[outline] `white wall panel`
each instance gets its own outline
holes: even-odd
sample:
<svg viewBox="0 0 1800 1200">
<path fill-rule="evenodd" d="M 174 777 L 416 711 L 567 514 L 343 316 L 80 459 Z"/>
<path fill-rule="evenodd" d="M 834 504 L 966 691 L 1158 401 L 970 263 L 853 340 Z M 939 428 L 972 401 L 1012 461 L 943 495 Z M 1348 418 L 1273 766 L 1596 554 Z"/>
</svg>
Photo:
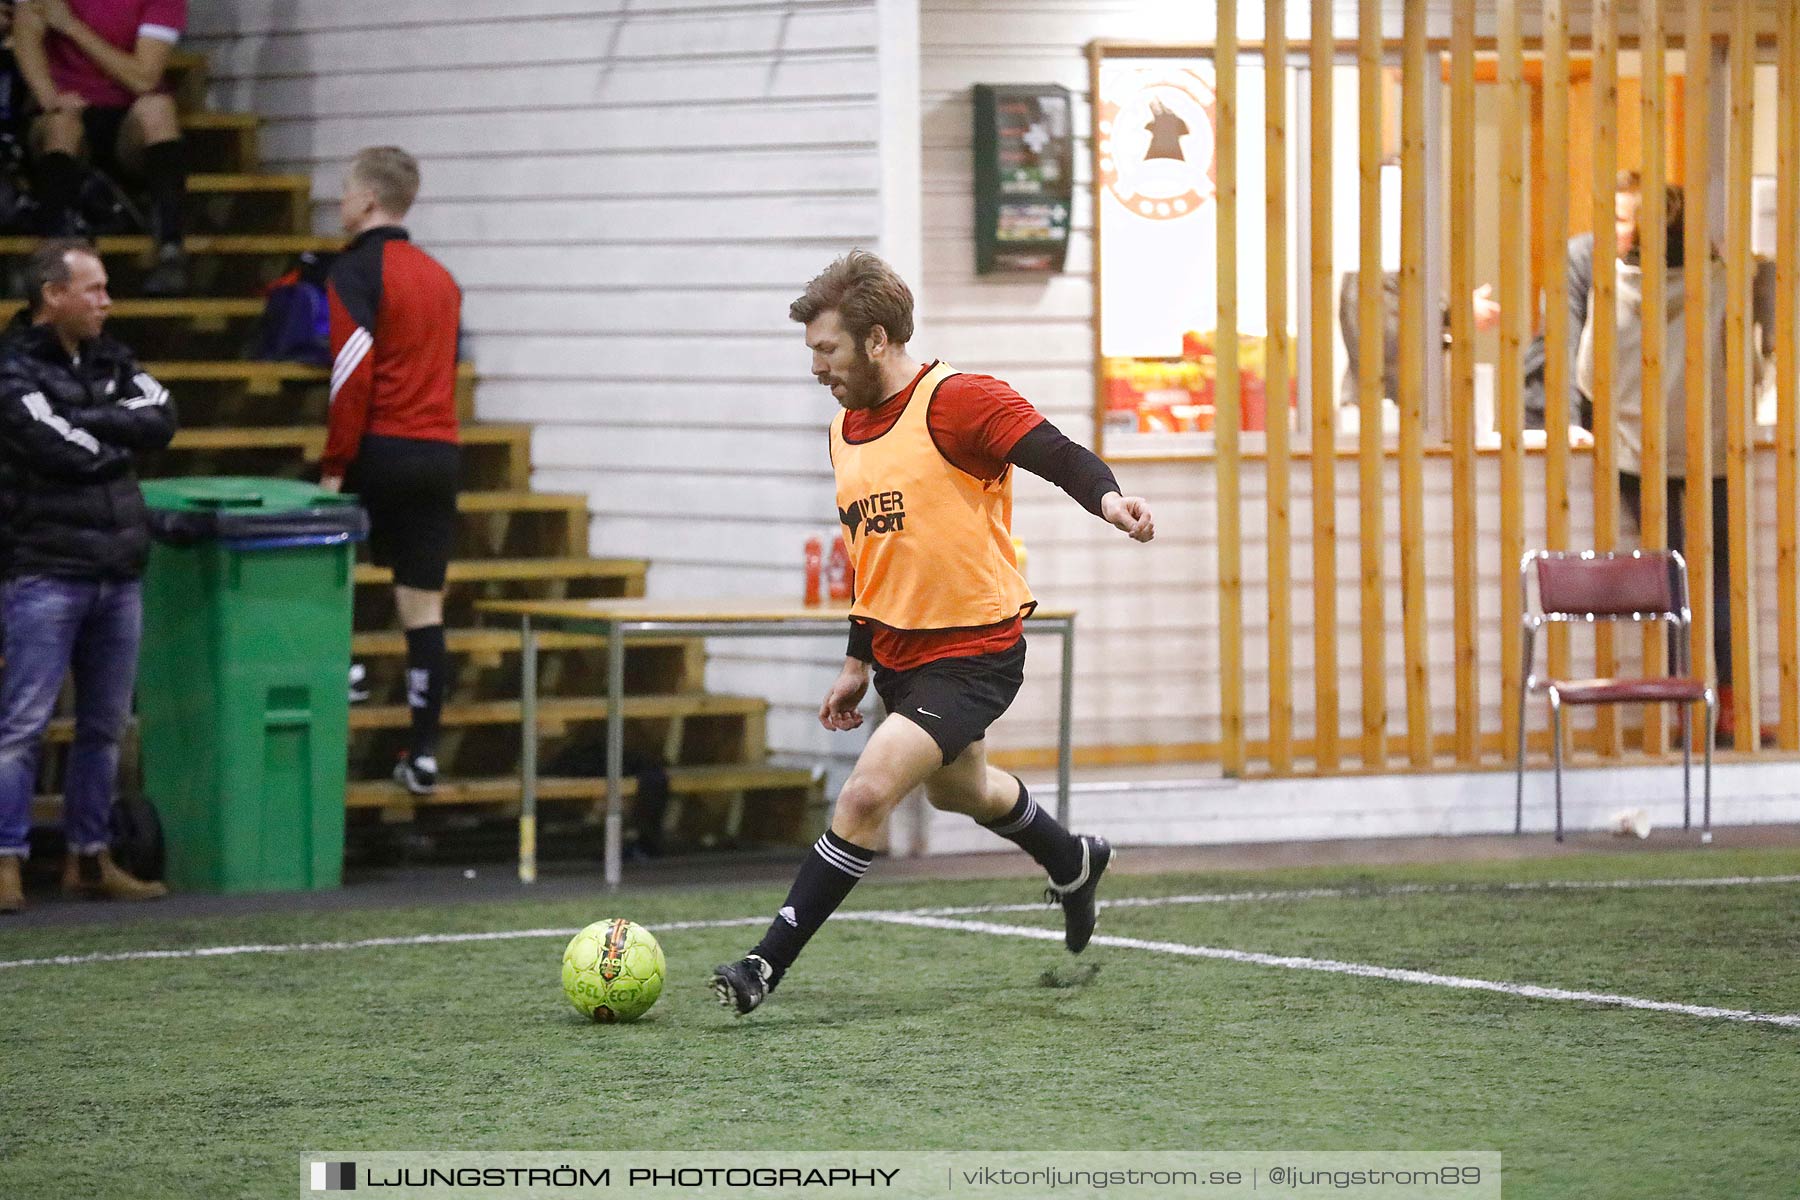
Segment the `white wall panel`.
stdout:
<svg viewBox="0 0 1800 1200">
<path fill-rule="evenodd" d="M 312 178 L 316 227 L 330 232 L 347 159 L 364 144 L 401 144 L 421 159 L 424 189 L 408 224 L 421 244 L 441 257 L 465 287 L 465 346 L 482 376 L 475 407 L 482 420 L 533 422 L 534 487 L 588 495 L 595 553 L 649 557 L 651 593 L 675 596 L 798 593 L 805 537 L 827 531 L 835 517 L 824 429 L 836 405 L 809 378 L 806 350 L 785 312 L 805 281 L 844 249 L 881 243 L 886 210 L 881 191 L 884 93 L 877 52 L 877 0 L 296 0 L 226 0 L 196 7 L 189 45 L 209 55 L 216 107 L 260 112 L 266 165 Z M 791 718 L 815 712 L 823 684 L 783 668 L 756 685 L 760 652 L 785 663 L 786 643 L 719 643 L 732 665 L 729 683 L 771 698 L 774 731 L 804 727 Z M 810 656 L 841 663 L 841 642 Z"/>
</svg>

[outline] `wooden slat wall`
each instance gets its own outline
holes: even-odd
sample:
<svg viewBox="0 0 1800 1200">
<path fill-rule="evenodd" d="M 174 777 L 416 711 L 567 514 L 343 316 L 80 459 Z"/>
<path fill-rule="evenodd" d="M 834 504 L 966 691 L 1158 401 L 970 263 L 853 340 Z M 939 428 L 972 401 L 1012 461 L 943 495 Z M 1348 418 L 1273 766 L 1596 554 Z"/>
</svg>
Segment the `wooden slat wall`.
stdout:
<svg viewBox="0 0 1800 1200">
<path fill-rule="evenodd" d="M 1217 294 L 1215 419 L 1220 615 L 1221 709 L 1221 769 L 1229 776 L 1242 774 L 1244 766 L 1244 719 L 1242 562 L 1239 465 L 1241 415 L 1238 367 L 1238 302 L 1236 159 L 1237 121 L 1237 0 L 1221 0 L 1217 7 L 1219 30 L 1215 59 L 1216 81 L 1215 151 L 1217 211 Z"/>
<path fill-rule="evenodd" d="M 1713 340 L 1709 318 L 1711 271 L 1685 269 L 1686 451 L 1688 480 L 1710 480 L 1712 473 L 1712 405 L 1725 399 L 1711 395 Z M 1711 594 L 1712 534 L 1712 488 L 1689 486 L 1686 491 L 1684 555 L 1688 564 L 1692 616 L 1690 652 L 1695 675 L 1711 679 L 1713 598 Z M 1709 164 L 1711 47 L 1711 5 L 1708 0 L 1688 0 L 1684 85 L 1686 162 Z M 1700 247 L 1710 244 L 1708 187 L 1689 186 L 1685 189 L 1684 246 Z"/>
<path fill-rule="evenodd" d="M 1292 590 L 1290 510 L 1289 375 L 1287 216 L 1287 49 L 1285 0 L 1265 0 L 1264 75 L 1265 109 L 1265 196 L 1267 324 L 1265 371 L 1267 470 L 1267 588 L 1269 643 L 1269 765 L 1281 775 L 1292 771 Z"/>
<path fill-rule="evenodd" d="M 1751 256 L 1751 138 L 1754 120 L 1753 62 L 1755 51 L 1754 9 L 1746 3 L 1736 7 L 1730 41 L 1730 114 L 1727 163 L 1726 264 L 1727 276 L 1726 353 L 1727 479 L 1731 560 L 1730 583 L 1735 749 L 1744 754 L 1760 750 L 1755 597 L 1753 587 L 1749 448 L 1752 375 L 1749 362 L 1751 335 L 1749 316 Z M 1697 491 L 1700 477 L 1690 473 L 1690 487 Z"/>
<path fill-rule="evenodd" d="M 1615 202 L 1612 184 L 1617 172 L 1618 72 L 1617 0 L 1595 0 L 1592 19 L 1594 55 L 1592 88 L 1594 113 L 1593 177 L 1595 181 L 1591 222 L 1595 238 L 1593 312 L 1614 312 L 1616 305 L 1616 262 L 1613 239 Z M 1620 519 L 1616 408 L 1613 398 L 1616 357 L 1615 323 L 1601 320 L 1594 325 L 1594 546 L 1604 552 L 1618 546 Z M 1597 718 L 1597 739 L 1602 755 L 1614 758 L 1623 753 L 1622 727 L 1615 706 L 1601 706 Z M 1600 677 L 1612 677 L 1618 670 L 1615 627 L 1602 623 L 1596 630 L 1596 671 Z"/>
<path fill-rule="evenodd" d="M 1324 351 L 1329 343 L 1320 332 L 1335 328 L 1333 297 L 1333 90 L 1331 84 L 1335 41 L 1332 5 L 1313 3 L 1311 20 L 1310 167 L 1310 328 L 1315 332 L 1310 377 L 1312 448 L 1311 464 L 1315 722 L 1314 759 L 1318 772 L 1333 772 L 1339 767 L 1339 697 L 1337 637 L 1337 535 L 1335 453 L 1317 452 L 1336 443 L 1336 391 L 1332 355 Z"/>
<path fill-rule="evenodd" d="M 1666 260 L 1664 20 L 1663 0 L 1646 0 L 1640 5 L 1643 191 L 1640 225 L 1640 258 L 1643 274 L 1642 311 L 1650 313 L 1666 312 Z M 1663 365 L 1666 348 L 1666 323 L 1657 319 L 1642 322 L 1642 437 L 1640 505 L 1641 545 L 1657 549 L 1668 546 L 1666 479 L 1666 396 Z M 1666 662 L 1666 631 L 1659 625 L 1644 628 L 1643 651 L 1646 673 L 1657 674 Z M 1661 753 L 1668 745 L 1666 724 L 1660 714 L 1645 722 L 1643 743 L 1646 752 Z"/>
<path fill-rule="evenodd" d="M 1523 427 L 1522 377 L 1518 369 L 1530 319 L 1523 238 L 1513 238 L 1500 236 L 1499 291 L 1501 310 L 1496 404 L 1500 436 L 1500 555 L 1499 572 L 1503 686 L 1503 737 L 1509 750 L 1521 734 L 1516 702 L 1523 684 L 1521 618 L 1521 599 L 1517 579 L 1524 548 Z M 1501 231 L 1524 229 L 1524 128 L 1528 115 L 1522 84 L 1521 28 L 1518 0 L 1498 0 L 1498 82 L 1501 110 L 1501 144 L 1499 166 L 1499 216 Z"/>
<path fill-rule="evenodd" d="M 1378 768 L 1386 765 L 1386 705 L 1384 575 L 1382 406 L 1384 354 L 1380 212 L 1380 165 L 1382 154 L 1382 52 L 1380 0 L 1360 0 L 1358 51 L 1359 107 L 1359 212 L 1360 231 L 1358 301 L 1360 346 L 1359 355 L 1359 523 L 1361 578 L 1362 761 L 1367 768 Z"/>
<path fill-rule="evenodd" d="M 1480 595 L 1478 583 L 1475 438 L 1474 405 L 1475 332 L 1471 297 L 1475 287 L 1474 250 L 1477 232 L 1474 228 L 1476 180 L 1474 54 L 1475 0 L 1455 0 L 1452 17 L 1450 124 L 1450 284 L 1451 354 L 1449 403 L 1453 454 L 1453 568 L 1455 584 L 1455 750 L 1458 761 L 1470 765 L 1480 758 L 1480 716 L 1478 654 Z"/>
<path fill-rule="evenodd" d="M 1779 748 L 1788 751 L 1800 750 L 1800 390 L 1800 315 L 1796 305 L 1797 265 L 1800 261 L 1800 14 L 1794 4 L 1784 4 L 1780 11 L 1778 67 L 1778 144 L 1777 319 L 1776 362 L 1778 395 L 1775 502 L 1777 510 L 1777 609 L 1780 701 Z"/>
<path fill-rule="evenodd" d="M 1538 205 L 1542 252 L 1537 273 L 1545 294 L 1543 312 L 1546 455 L 1545 487 L 1547 548 L 1569 549 L 1569 445 L 1566 431 L 1570 423 L 1569 385 L 1570 337 L 1568 310 L 1558 283 L 1565 278 L 1569 219 L 1569 76 L 1567 0 L 1543 0 L 1543 145 L 1541 149 L 1545 186 Z M 1546 649 L 1547 667 L 1553 678 L 1570 678 L 1570 652 L 1568 627 L 1558 625 L 1550 628 Z"/>
<path fill-rule="evenodd" d="M 1241 646 L 1243 769 L 1254 772 L 1265 758 L 1273 769 L 1281 753 L 1275 730 L 1277 648 L 1261 644 L 1270 628 L 1254 602 L 1235 636 L 1221 636 L 1217 531 L 1221 530 L 1219 496 L 1195 470 L 1213 473 L 1213 464 L 1122 462 L 1114 464 L 1126 486 L 1158 498 L 1168 519 L 1164 553 L 1133 558 L 1069 510 L 1065 499 L 1034 480 L 1020 479 L 1020 520 L 1032 549 L 1033 583 L 1046 594 L 1080 603 L 1097 618 L 1084 638 L 1078 701 L 1078 743 L 1142 741 L 1131 753 L 1218 756 L 1225 738 L 1220 703 L 1227 647 Z M 976 80 L 1059 79 L 1077 91 L 1077 128 L 1085 136 L 1090 118 L 1082 91 L 1089 83 L 1082 57 L 1061 44 L 1070 28 L 1109 38 L 1119 31 L 1113 10 L 1075 13 L 1055 0 L 1025 0 L 1002 11 L 967 0 L 933 0 L 928 16 L 927 161 L 928 263 L 924 299 L 926 310 L 941 320 L 929 343 L 964 368 L 991 371 L 1017 384 L 1075 436 L 1085 435 L 1093 390 L 1088 320 L 1095 300 L 1087 275 L 1092 262 L 1092 207 L 1086 192 L 1077 200 L 1071 275 L 1047 280 L 976 279 L 969 270 L 966 84 Z M 1509 470 L 1513 486 L 1501 485 L 1502 457 L 1485 450 L 1467 455 L 1467 523 L 1455 510 L 1456 453 L 1425 448 L 1423 480 L 1427 547 L 1425 591 L 1429 656 L 1431 747 L 1439 761 L 1458 751 L 1489 762 L 1508 743 L 1499 735 L 1513 696 L 1499 685 L 1510 666 L 1516 681 L 1516 648 L 1502 659 L 1493 630 L 1514 624 L 1497 616 L 1496 594 L 1509 601 L 1517 586 L 1516 554 L 1500 551 L 1500 527 L 1482 507 L 1509 493 L 1517 497 L 1515 547 L 1549 542 L 1545 455 L 1521 451 Z M 1405 494 L 1400 458 L 1385 446 L 1371 488 L 1362 488 L 1361 445 L 1354 455 L 1312 455 L 1306 447 L 1291 447 L 1290 503 L 1301 544 L 1289 548 L 1293 574 L 1313 595 L 1294 598 L 1292 668 L 1305 681 L 1292 689 L 1292 755 L 1302 770 L 1311 755 L 1323 771 L 1342 769 L 1327 758 L 1340 715 L 1358 737 L 1358 719 L 1338 712 L 1332 684 L 1347 693 L 1368 681 L 1358 648 L 1368 632 L 1359 626 L 1362 564 L 1332 553 L 1336 531 L 1348 535 L 1366 496 L 1379 495 L 1385 508 L 1382 542 L 1402 540 L 1395 518 Z M 1361 128 L 1345 128 L 1350 104 L 1333 114 L 1328 88 L 1311 96 L 1318 139 L 1307 145 L 1312 244 L 1319 249 L 1303 277 L 1309 322 L 1322 344 L 1336 333 L 1335 284 L 1361 264 L 1360 248 L 1330 243 L 1332 145 L 1325 130 L 1336 124 L 1342 224 L 1352 211 L 1349 177 L 1359 173 L 1361 161 L 1344 173 Z M 1279 565 L 1280 499 L 1267 473 L 1268 458 L 1251 448 L 1238 454 L 1236 473 L 1240 595 L 1257 599 Z M 1569 457 L 1569 545 L 1581 546 L 1618 538 L 1595 529 L 1600 518 L 1617 525 L 1616 509 L 1604 514 L 1617 463 L 1577 452 Z M 1577 143 L 1602 180 L 1595 212 L 1583 204 L 1581 225 L 1597 215 L 1602 247 L 1596 266 L 1605 289 L 1612 222 L 1610 180 L 1619 156 L 1616 145 L 1616 67 L 1600 67 L 1598 85 L 1603 132 Z M 1404 562 L 1387 556 L 1380 579 L 1385 653 L 1379 674 L 1383 701 L 1406 687 Z M 1314 437 L 1323 445 L 1332 438 L 1332 398 L 1338 382 L 1325 355 L 1312 356 L 1305 384 L 1326 402 L 1311 405 Z M 1470 643 L 1459 643 L 1451 616 L 1459 606 L 1452 559 L 1472 546 L 1478 549 L 1472 572 L 1480 602 L 1469 623 Z M 1051 719 L 1025 695 L 995 745 L 1042 745 Z M 1251 165 L 1252 147 L 1239 140 L 1240 166 L 1238 217 L 1265 216 L 1253 192 L 1264 164 Z M 1002 35 L 1024 29 L 1027 14 L 1052 16 L 1057 43 L 1015 48 Z M 1108 709 L 1142 690 L 1156 697 L 1140 733 Z M 1451 736 L 1460 697 L 1460 657 L 1472 657 L 1469 737 Z M 1411 706 L 1405 730 L 1381 728 L 1381 753 L 1411 758 Z M 1453 266 L 1469 207 L 1455 203 L 1455 171 L 1450 176 L 1451 236 L 1445 240 Z M 1112 616 L 1108 597 L 1122 586 L 1143 590 L 1137 616 Z M 1331 72 L 1325 41 L 1349 29 L 1332 27 L 1330 12 L 1313 10 L 1310 21 L 1325 32 L 1318 50 L 1322 80 Z M 1641 666 L 1636 637 L 1629 637 L 1614 666 L 1632 674 Z M 1171 40 L 1190 35 L 1165 32 L 1149 20 L 1147 8 L 1134 7 L 1146 39 Z M 1520 0 L 1514 19 L 1536 38 L 1538 5 Z M 1214 35 L 1208 10 L 1191 42 L 1205 60 Z M 952 44 L 952 34 L 986 30 L 993 36 L 965 52 Z M 1593 9 L 1586 0 L 1562 0 L 1563 11 L 1577 27 Z M 1391 85 L 1391 125 L 1404 133 L 1404 93 Z M 1453 324 L 1466 301 L 1467 288 L 1446 289 Z M 1523 295 L 1512 308 L 1530 321 L 1535 298 Z M 1239 138 L 1254 137 L 1255 113 L 1245 113 Z M 1466 237 L 1496 241 L 1495 230 L 1470 230 Z M 955 10 L 955 24 L 940 28 L 935 18 Z M 1255 325 L 1264 306 L 1258 300 L 1253 313 L 1238 315 Z M 1080 183 L 1087 185 L 1090 159 L 1083 154 Z M 1266 279 L 1241 279 L 1246 295 Z M 1339 53 L 1361 48 L 1360 40 L 1340 42 Z M 1452 534 L 1451 524 L 1468 532 L 1462 546 Z M 1776 460 L 1767 455 L 1759 467 L 1772 473 Z M 1774 512 L 1768 511 L 1767 534 L 1773 544 Z M 1639 712 L 1626 709 L 1625 723 L 1636 725 Z M 1460 656 L 1458 646 L 1473 643 L 1474 655 Z M 1391 57 L 1401 48 L 1391 42 L 1382 48 Z M 1073 353 L 1059 349 L 1065 333 Z M 1763 586 L 1775 595 L 1772 573 Z M 1613 308 L 1611 292 L 1598 305 Z M 1488 174 L 1481 190 L 1495 191 Z M 1603 343 L 1612 328 L 1601 322 Z M 1446 147 L 1454 157 L 1459 138 Z"/>
<path fill-rule="evenodd" d="M 1404 12 L 1401 163 L 1402 173 L 1402 219 L 1400 285 L 1400 534 L 1408 759 L 1416 767 L 1432 763 L 1426 599 L 1423 481 L 1423 447 L 1425 418 L 1427 330 L 1436 324 L 1426 314 L 1425 252 L 1426 188 L 1425 172 L 1426 0 L 1407 0 Z"/>
</svg>

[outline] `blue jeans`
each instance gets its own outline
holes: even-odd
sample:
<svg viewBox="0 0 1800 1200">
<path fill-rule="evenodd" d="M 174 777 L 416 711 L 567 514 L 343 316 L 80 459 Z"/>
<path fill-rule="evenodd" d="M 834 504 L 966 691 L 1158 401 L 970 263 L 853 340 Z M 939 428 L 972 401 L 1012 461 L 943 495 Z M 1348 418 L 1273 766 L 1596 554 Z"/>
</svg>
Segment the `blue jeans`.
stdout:
<svg viewBox="0 0 1800 1200">
<path fill-rule="evenodd" d="M 64 677 L 74 669 L 76 722 L 65 778 L 64 828 L 71 853 L 92 854 L 107 847 L 109 822 L 115 799 L 120 739 L 130 712 L 141 639 L 141 589 L 138 581 L 113 582 L 25 576 L 0 584 L 0 620 L 4 621 L 4 671 L 0 678 L 0 855 L 27 855 L 31 810 L 43 733 L 52 715 Z"/>
</svg>

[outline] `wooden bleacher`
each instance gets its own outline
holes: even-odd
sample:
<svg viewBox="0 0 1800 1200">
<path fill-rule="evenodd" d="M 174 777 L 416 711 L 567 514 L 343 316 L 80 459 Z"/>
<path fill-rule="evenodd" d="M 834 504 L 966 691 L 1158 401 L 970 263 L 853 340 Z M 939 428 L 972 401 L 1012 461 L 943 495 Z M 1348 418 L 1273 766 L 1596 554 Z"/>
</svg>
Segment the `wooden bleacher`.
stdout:
<svg viewBox="0 0 1800 1200">
<path fill-rule="evenodd" d="M 586 496 L 531 490 L 531 427 L 474 420 L 475 373 L 467 363 L 459 371 L 459 409 L 463 422 L 463 482 L 455 559 L 448 575 L 446 623 L 452 666 L 439 756 L 443 783 L 432 798 L 413 798 L 388 778 L 411 718 L 403 701 L 405 642 L 394 623 L 389 572 L 364 562 L 356 568 L 353 654 L 367 669 L 372 701 L 353 707 L 347 799 L 353 840 L 362 826 L 426 820 L 440 814 L 501 820 L 516 813 L 519 801 L 519 632 L 512 627 L 480 627 L 472 609 L 476 599 L 643 595 L 647 562 L 591 557 Z M 307 250 L 336 250 L 339 240 L 312 234 L 310 177 L 260 171 L 257 116 L 205 111 L 206 65 L 202 56 L 178 53 L 171 72 L 196 170 L 190 177 L 194 295 L 178 299 L 145 299 L 132 294 L 153 253 L 148 237 L 103 237 L 98 244 L 115 282 L 111 330 L 134 347 L 174 396 L 183 426 L 172 445 L 145 462 L 145 476 L 251 474 L 296 477 L 315 473 L 323 442 L 329 372 L 305 365 L 245 361 L 262 307 L 260 289 Z M 698 639 L 656 638 L 626 648 L 625 736 L 629 753 L 669 763 L 671 843 L 807 842 L 823 818 L 823 780 L 817 771 L 767 763 L 765 700 L 704 692 L 704 645 Z M 568 745 L 603 743 L 606 721 L 604 639 L 588 635 L 551 633 L 540 636 L 542 850 L 554 854 L 557 821 L 591 826 L 604 802 L 604 778 L 571 777 L 548 770 Z M 72 723 L 65 713 L 52 724 L 37 817 L 52 820 Z M 26 254 L 35 239 L 0 237 L 0 254 Z"/>
</svg>

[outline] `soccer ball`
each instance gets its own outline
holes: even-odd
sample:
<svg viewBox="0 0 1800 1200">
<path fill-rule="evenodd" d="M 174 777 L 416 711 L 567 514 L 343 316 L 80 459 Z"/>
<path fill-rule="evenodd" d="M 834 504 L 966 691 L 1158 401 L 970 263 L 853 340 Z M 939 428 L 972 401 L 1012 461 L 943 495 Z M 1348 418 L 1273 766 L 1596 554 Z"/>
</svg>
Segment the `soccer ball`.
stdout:
<svg viewBox="0 0 1800 1200">
<path fill-rule="evenodd" d="M 664 954 L 655 938 L 647 929 L 625 919 L 603 919 L 579 931 L 569 943 L 562 958 L 562 987 L 576 1010 L 598 1023 L 628 1022 L 638 1019 L 654 1004 L 662 991 L 666 970 Z"/>
</svg>

